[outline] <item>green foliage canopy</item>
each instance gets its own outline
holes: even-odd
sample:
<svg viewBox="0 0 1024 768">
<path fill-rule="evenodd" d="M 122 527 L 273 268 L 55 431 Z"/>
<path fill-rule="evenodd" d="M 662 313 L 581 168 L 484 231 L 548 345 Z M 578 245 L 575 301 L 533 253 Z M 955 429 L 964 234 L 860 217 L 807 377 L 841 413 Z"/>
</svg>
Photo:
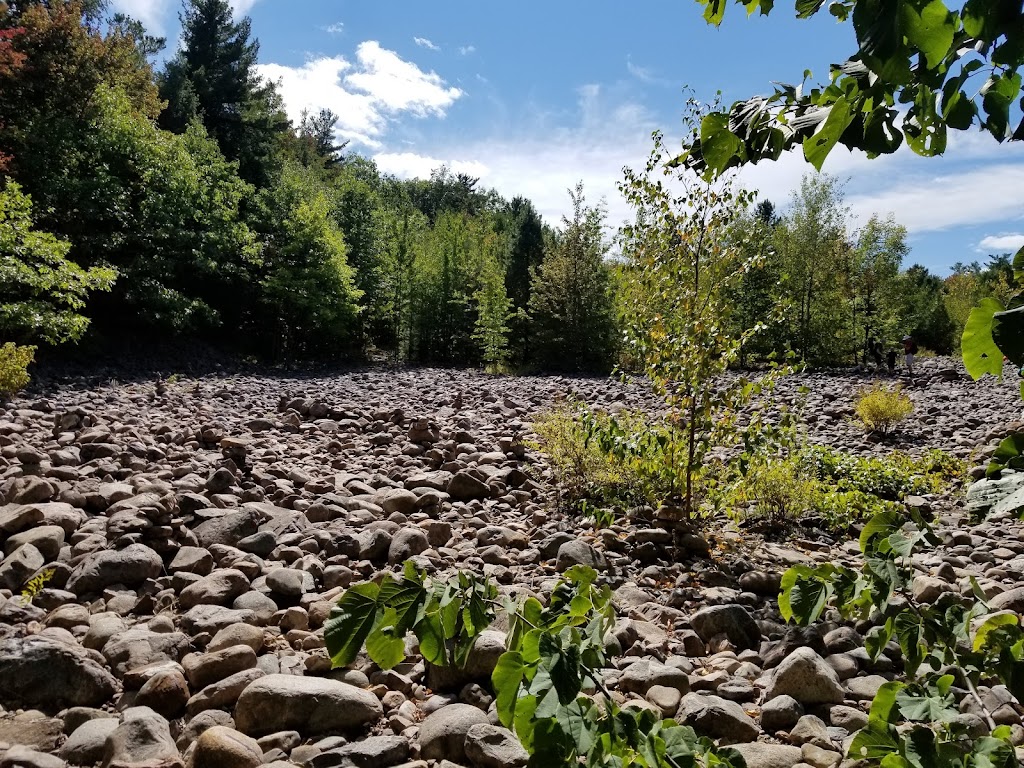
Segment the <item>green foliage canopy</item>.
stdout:
<svg viewBox="0 0 1024 768">
<path fill-rule="evenodd" d="M 693 132 L 687 150 L 675 160 L 703 172 L 719 172 L 730 167 L 779 157 L 788 149 L 801 146 L 805 159 L 819 169 L 837 144 L 875 156 L 894 153 L 905 140 L 914 152 L 927 157 L 944 153 L 949 129 L 965 130 L 977 125 L 999 142 L 1024 139 L 1020 71 L 1024 62 L 1024 10 L 1016 0 L 967 0 L 958 8 L 937 0 L 795 0 L 796 17 L 804 20 L 826 9 L 841 22 L 851 21 L 858 48 L 845 62 L 833 65 L 829 84 L 820 88 L 779 84 L 772 95 L 752 97 L 708 114 Z M 700 0 L 708 23 L 721 24 L 728 0 Z M 736 0 L 749 12 L 771 13 L 775 0 Z"/>
</svg>

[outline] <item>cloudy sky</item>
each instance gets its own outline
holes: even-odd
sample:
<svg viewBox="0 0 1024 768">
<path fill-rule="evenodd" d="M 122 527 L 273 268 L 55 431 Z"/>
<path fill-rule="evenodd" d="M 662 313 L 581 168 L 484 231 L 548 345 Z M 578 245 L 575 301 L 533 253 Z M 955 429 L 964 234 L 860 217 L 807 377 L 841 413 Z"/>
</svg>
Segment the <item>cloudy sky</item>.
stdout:
<svg viewBox="0 0 1024 768">
<path fill-rule="evenodd" d="M 851 31 L 827 17 L 800 22 L 792 18 L 792 4 L 780 3 L 770 19 L 748 18 L 739 6 L 731 6 L 722 29 L 707 28 L 698 5 L 690 0 L 649 0 L 641 5 L 613 0 L 526 0 L 514 5 L 448 0 L 434 4 L 401 0 L 373 3 L 336 0 L 232 0 L 237 12 L 251 16 L 264 76 L 279 81 L 290 115 L 326 106 L 341 116 L 339 131 L 351 150 L 375 159 L 380 169 L 401 176 L 425 176 L 442 164 L 477 177 L 506 196 L 528 195 L 548 220 L 556 221 L 568 210 L 568 189 L 582 179 L 589 199 L 605 198 L 613 225 L 629 217 L 616 188 L 624 166 L 641 166 L 650 150 L 650 131 L 662 130 L 671 143 L 679 142 L 686 87 L 699 100 L 711 101 L 719 90 L 727 102 L 770 91 L 772 81 L 798 82 L 807 68 L 816 80 L 827 75 L 828 65 L 853 51 Z M 870 161 L 837 148 L 824 169 L 846 180 L 846 199 L 856 221 L 891 214 L 910 231 L 911 259 L 943 273 L 953 264 L 1024 246 L 1024 145 L 1000 145 L 980 133 L 956 134 L 945 158 L 922 159 L 907 151 Z M 802 174 L 814 171 L 797 155 L 744 170 L 744 182 L 784 209 Z M 178 35 L 179 0 L 113 0 L 113 5 L 143 21 L 153 31 L 167 36 L 173 51 Z"/>
</svg>

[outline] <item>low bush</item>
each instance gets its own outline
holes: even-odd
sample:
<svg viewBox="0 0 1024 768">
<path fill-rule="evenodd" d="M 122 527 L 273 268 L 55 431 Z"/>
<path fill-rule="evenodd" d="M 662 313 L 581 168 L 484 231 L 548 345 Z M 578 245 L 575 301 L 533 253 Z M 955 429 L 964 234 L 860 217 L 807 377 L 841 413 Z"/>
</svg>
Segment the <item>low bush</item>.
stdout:
<svg viewBox="0 0 1024 768">
<path fill-rule="evenodd" d="M 12 395 L 24 388 L 30 382 L 30 377 L 27 371 L 28 366 L 34 361 L 35 346 L 19 346 L 10 341 L 0 346 L 0 397 Z"/>
<path fill-rule="evenodd" d="M 602 451 L 597 442 L 591 438 L 584 422 L 584 408 L 569 401 L 539 415 L 531 425 L 539 440 L 534 445 L 549 456 L 562 499 L 569 505 L 578 507 L 585 500 L 601 504 L 623 503 L 636 487 L 636 482 L 625 465 L 609 453 Z"/>
<path fill-rule="evenodd" d="M 855 405 L 856 414 L 868 432 L 877 432 L 886 435 L 915 410 L 911 399 L 898 387 L 891 389 L 879 382 L 857 393 Z"/>
<path fill-rule="evenodd" d="M 754 504 L 758 514 L 778 521 L 801 515 L 814 507 L 821 493 L 820 484 L 816 479 L 801 471 L 799 457 L 772 459 L 760 458 L 749 465 L 743 480 L 736 485 L 731 500 L 734 505 Z"/>
<path fill-rule="evenodd" d="M 808 446 L 789 455 L 772 458 L 761 456 L 750 463 L 745 472 L 734 480 L 727 497 L 732 514 L 745 516 L 753 505 L 757 515 L 777 522 L 807 513 L 821 517 L 824 527 L 836 531 L 845 531 L 854 524 L 882 513 L 902 512 L 901 501 L 910 494 L 938 494 L 964 474 L 966 468 L 963 462 L 941 451 L 932 451 L 922 457 L 914 457 L 897 451 L 883 457 L 854 456 L 824 446 Z"/>
</svg>

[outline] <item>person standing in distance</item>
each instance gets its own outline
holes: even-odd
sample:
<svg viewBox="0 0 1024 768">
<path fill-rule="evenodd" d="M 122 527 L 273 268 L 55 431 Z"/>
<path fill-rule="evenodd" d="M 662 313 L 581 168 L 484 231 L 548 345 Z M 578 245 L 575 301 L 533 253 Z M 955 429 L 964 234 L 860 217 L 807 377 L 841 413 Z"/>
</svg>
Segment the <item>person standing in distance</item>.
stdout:
<svg viewBox="0 0 1024 768">
<path fill-rule="evenodd" d="M 908 335 L 903 337 L 902 341 L 904 350 L 906 369 L 909 376 L 914 376 L 913 368 L 915 357 L 918 351 L 916 343 L 912 337 Z"/>
</svg>

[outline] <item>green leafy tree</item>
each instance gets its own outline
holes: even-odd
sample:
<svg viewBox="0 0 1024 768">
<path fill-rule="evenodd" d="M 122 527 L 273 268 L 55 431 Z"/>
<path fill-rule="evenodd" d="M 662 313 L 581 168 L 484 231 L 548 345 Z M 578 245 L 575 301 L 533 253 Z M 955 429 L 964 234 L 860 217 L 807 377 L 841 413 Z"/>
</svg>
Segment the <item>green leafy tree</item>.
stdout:
<svg viewBox="0 0 1024 768">
<path fill-rule="evenodd" d="M 584 371 L 602 371 L 611 368 L 615 344 L 615 318 L 610 269 L 604 258 L 609 250 L 603 232 L 605 215 L 603 208 L 586 206 L 582 183 L 569 193 L 573 208 L 572 218 L 563 218 L 562 227 L 533 277 L 529 305 L 533 358 L 545 370 Z"/>
<path fill-rule="evenodd" d="M 502 227 L 507 239 L 505 286 L 512 305 L 512 311 L 509 318 L 510 355 L 518 363 L 523 363 L 528 358 L 531 344 L 528 312 L 531 293 L 531 277 L 534 271 L 539 268 L 544 258 L 545 250 L 544 224 L 530 200 L 523 197 L 514 197 L 502 210 Z"/>
<path fill-rule="evenodd" d="M 115 266 L 121 276 L 112 294 L 95 305 L 97 322 L 109 331 L 123 328 L 126 309 L 140 326 L 175 332 L 192 332 L 224 324 L 236 334 L 242 309 L 238 306 L 258 252 L 253 235 L 240 219 L 239 207 L 252 189 L 238 178 L 235 164 L 228 163 L 198 124 L 179 136 L 158 129 L 152 121 L 138 112 L 120 90 L 100 87 L 94 96 L 94 114 L 76 149 L 53 163 L 45 183 L 51 211 L 46 224 L 73 243 L 75 257 L 83 264 Z"/>
<path fill-rule="evenodd" d="M 858 233 L 852 250 L 851 289 L 851 347 L 864 349 L 864 363 L 868 362 L 868 348 L 872 340 L 893 340 L 902 335 L 903 311 L 900 274 L 903 259 L 909 251 L 906 241 L 906 230 L 891 218 L 883 220 L 873 216 Z"/>
<path fill-rule="evenodd" d="M 481 360 L 479 337 L 473 338 L 478 328 L 480 290 L 491 270 L 498 270 L 501 242 L 489 216 L 471 216 L 465 213 L 448 211 L 440 214 L 429 232 L 413 266 L 413 279 L 410 291 L 410 357 L 418 361 L 435 361 L 447 364 L 477 362 Z"/>
<path fill-rule="evenodd" d="M 474 297 L 477 305 L 477 317 L 474 334 L 474 338 L 478 344 L 482 361 L 489 366 L 499 370 L 507 362 L 508 354 L 509 317 L 511 312 L 512 302 L 506 292 L 504 273 L 497 259 L 490 259 L 484 263 L 481 275 L 481 284 Z"/>
<path fill-rule="evenodd" d="M 380 234 L 380 257 L 379 290 L 375 292 L 376 300 L 368 303 L 369 311 L 380 327 L 378 338 L 393 338 L 396 357 L 403 359 L 411 359 L 414 341 L 413 295 L 415 284 L 415 264 L 423 260 L 429 227 L 426 216 L 413 206 L 403 186 L 388 185 L 382 199 L 382 204 L 374 213 Z"/>
<path fill-rule="evenodd" d="M 344 237 L 333 218 L 329 194 L 309 171 L 296 164 L 286 166 L 278 182 L 263 192 L 258 210 L 265 223 L 258 230 L 263 242 L 260 265 L 258 269 L 260 293 L 255 316 L 250 319 L 262 344 L 272 343 L 274 357 L 331 356 L 350 352 L 357 340 L 357 320 L 361 293 L 355 285 L 353 272 L 347 261 Z"/>
<path fill-rule="evenodd" d="M 915 153 L 929 157 L 945 152 L 949 130 L 965 130 L 978 126 L 1000 142 L 1024 139 L 1024 126 L 1017 103 L 1021 95 L 1021 68 L 1024 63 L 1024 12 L 1017 2 L 967 0 L 960 6 L 949 7 L 941 0 L 906 0 L 896 3 L 873 0 L 795 0 L 797 18 L 808 19 L 825 8 L 841 22 L 851 21 L 858 48 L 846 61 L 832 66 L 829 85 L 821 87 L 778 85 L 771 96 L 750 98 L 704 116 L 697 138 L 677 160 L 702 171 L 718 171 L 745 163 L 778 158 L 783 151 L 800 145 L 807 161 L 820 169 L 828 153 L 838 144 L 875 156 L 895 152 L 905 140 Z M 701 0 L 707 21 L 718 26 L 723 18 L 728 0 Z M 765 16 L 773 9 L 773 0 L 736 0 L 751 13 L 758 10 Z"/>
<path fill-rule="evenodd" d="M 247 17 L 235 23 L 231 6 L 227 0 L 187 0 L 181 18 L 182 30 L 181 47 L 177 55 L 168 63 L 160 81 L 160 96 L 169 103 L 161 116 L 161 126 L 176 132 L 182 132 L 198 117 L 227 158 L 238 162 L 242 178 L 260 187 L 268 185 L 276 174 L 278 150 L 288 126 L 276 88 L 272 83 L 263 82 L 256 71 L 259 43 L 251 36 L 251 22 Z"/>
<path fill-rule="evenodd" d="M 736 333 L 730 319 L 730 298 L 745 272 L 757 267 L 757 257 L 746 252 L 729 235 L 739 213 L 750 203 L 750 194 L 736 190 L 728 178 L 709 183 L 686 171 L 675 173 L 664 165 L 669 155 L 659 134 L 644 171 L 627 170 L 622 192 L 636 212 L 636 221 L 623 230 L 623 255 L 626 260 L 627 295 L 625 333 L 628 349 L 670 407 L 666 430 L 653 429 L 646 433 L 612 436 L 612 442 L 643 460 L 649 456 L 661 464 L 671 480 L 666 501 L 681 508 L 687 519 L 698 514 L 704 495 L 708 455 L 713 447 L 733 445 L 740 439 L 737 418 L 739 407 L 764 384 L 752 385 L 743 377 L 717 383 L 716 378 L 738 360 L 742 347 L 761 327 Z M 702 107 L 691 101 L 686 119 L 693 125 L 703 113 Z"/>
<path fill-rule="evenodd" d="M 954 338 L 958 339 L 964 329 L 973 308 L 982 297 L 979 275 L 975 270 L 968 268 L 960 268 L 946 278 L 943 293 L 944 305 L 954 327 Z"/>
<path fill-rule="evenodd" d="M 904 298 L 903 316 L 907 332 L 917 340 L 919 344 L 940 354 L 949 354 L 955 347 L 955 327 L 948 313 L 943 296 L 943 282 L 941 278 L 932 274 L 922 265 L 913 265 L 901 275 L 902 290 Z"/>
<path fill-rule="evenodd" d="M 754 210 L 739 211 L 730 233 L 730 240 L 743 251 L 748 262 L 759 267 L 744 271 L 735 285 L 726 289 L 733 310 L 730 316 L 736 335 L 765 324 L 772 316 L 778 303 L 787 299 L 784 293 L 782 265 L 775 248 L 776 232 L 780 221 L 771 202 L 760 201 Z M 742 368 L 754 359 L 761 361 L 775 359 L 787 351 L 789 341 L 785 326 L 780 322 L 773 322 L 748 340 L 741 349 L 738 362 Z"/>
<path fill-rule="evenodd" d="M 787 276 L 785 288 L 793 307 L 790 324 L 790 333 L 795 351 L 801 359 L 812 361 L 832 361 L 850 351 L 843 339 L 843 329 L 848 326 L 843 289 L 849 275 L 849 246 L 846 233 L 848 212 L 843 204 L 840 184 L 833 176 L 804 175 L 799 191 L 793 192 L 790 211 L 775 230 L 777 250 L 782 269 Z"/>
<path fill-rule="evenodd" d="M 90 292 L 109 290 L 115 278 L 114 270 L 97 267 L 84 269 L 67 258 L 71 245 L 51 234 L 35 230 L 32 223 L 31 200 L 15 182 L 9 182 L 0 191 L 0 338 L 9 341 L 24 342 L 43 341 L 53 344 L 78 340 L 88 327 L 89 319 L 81 313 Z"/>
<path fill-rule="evenodd" d="M 47 185 L 55 175 L 53 167 L 75 152 L 82 134 L 89 131 L 94 109 L 94 94 L 100 86 L 119 88 L 136 111 L 153 118 L 159 113 L 160 103 L 150 67 L 133 32 L 115 24 L 104 34 L 81 3 L 60 1 L 49 3 L 31 3 L 5 7 L 0 3 L 0 111 L 0 154 L 15 157 L 8 169 L 33 197 L 38 211 L 44 215 L 53 205 Z M 45 228 L 53 228 L 44 220 Z"/>
</svg>

